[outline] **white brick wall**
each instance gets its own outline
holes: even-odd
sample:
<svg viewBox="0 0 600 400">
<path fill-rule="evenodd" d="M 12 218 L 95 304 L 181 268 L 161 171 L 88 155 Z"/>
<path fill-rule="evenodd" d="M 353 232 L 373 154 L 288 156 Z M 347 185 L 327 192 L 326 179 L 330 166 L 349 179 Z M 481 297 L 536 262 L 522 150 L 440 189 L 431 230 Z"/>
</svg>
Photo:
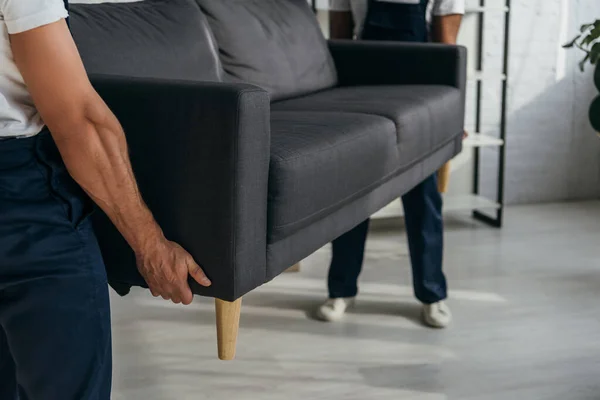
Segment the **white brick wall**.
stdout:
<svg viewBox="0 0 600 400">
<path fill-rule="evenodd" d="M 575 51 L 564 51 L 560 45 L 576 33 L 581 23 L 600 18 L 600 0 L 513 0 L 511 27 L 508 107 L 508 125 L 506 199 L 509 203 L 523 203 L 598 198 L 600 194 L 600 142 L 590 127 L 587 115 L 590 103 L 596 93 L 592 83 L 592 69 L 588 67 L 585 74 L 580 73 L 576 64 L 582 54 Z M 486 42 L 486 65 L 499 65 L 501 53 L 495 28 L 501 28 L 499 21 L 490 17 L 489 32 Z"/>
</svg>

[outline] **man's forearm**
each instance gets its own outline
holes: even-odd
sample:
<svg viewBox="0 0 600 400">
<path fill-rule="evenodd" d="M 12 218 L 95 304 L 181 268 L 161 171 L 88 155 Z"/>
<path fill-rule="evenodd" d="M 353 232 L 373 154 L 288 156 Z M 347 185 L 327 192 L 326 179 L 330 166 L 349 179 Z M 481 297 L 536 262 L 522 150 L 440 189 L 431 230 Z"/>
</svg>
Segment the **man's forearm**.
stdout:
<svg viewBox="0 0 600 400">
<path fill-rule="evenodd" d="M 458 35 L 462 21 L 462 15 L 458 14 L 453 14 L 451 15 L 434 17 L 432 37 L 433 36 L 433 42 L 455 45 L 457 42 Z"/>
<path fill-rule="evenodd" d="M 78 183 L 106 213 L 136 253 L 137 266 L 153 294 L 178 303 L 191 304 L 193 296 L 187 280 L 189 275 L 201 285 L 210 286 L 211 282 L 190 254 L 177 244 L 167 240 L 141 197 L 131 167 L 125 137 L 120 124 L 90 84 L 80 57 L 64 20 L 39 27 L 11 36 L 11 46 L 16 64 L 23 77 L 37 109 L 50 131 L 70 174 Z"/>
<path fill-rule="evenodd" d="M 54 139 L 70 174 L 107 215 L 119 230 L 136 253 L 142 251 L 147 245 L 162 237 L 162 232 L 141 197 L 130 163 L 126 141 L 121 126 L 97 94 L 91 93 L 86 105 L 84 115 L 62 128 L 78 134 L 53 132 Z"/>
</svg>

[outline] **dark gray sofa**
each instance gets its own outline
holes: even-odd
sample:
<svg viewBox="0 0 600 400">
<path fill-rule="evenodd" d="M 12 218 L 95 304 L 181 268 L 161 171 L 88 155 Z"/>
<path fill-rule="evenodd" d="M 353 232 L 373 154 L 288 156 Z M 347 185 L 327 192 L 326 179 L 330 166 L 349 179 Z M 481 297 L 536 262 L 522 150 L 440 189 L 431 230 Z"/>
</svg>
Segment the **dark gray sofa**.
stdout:
<svg viewBox="0 0 600 400">
<path fill-rule="evenodd" d="M 419 183 L 461 150 L 465 96 L 466 50 L 460 47 L 416 44 L 325 41 L 306 0 L 148 0 L 137 3 L 86 5 L 71 5 L 71 23 L 73 34 L 93 84 L 124 126 L 136 175 L 145 198 L 168 237 L 187 248 L 214 282 L 210 289 L 193 286 L 194 293 L 232 302 L 264 283 L 362 221 Z M 96 215 L 95 223 L 112 285 L 118 288 L 129 285 L 144 286 L 131 250 L 103 215 Z"/>
</svg>

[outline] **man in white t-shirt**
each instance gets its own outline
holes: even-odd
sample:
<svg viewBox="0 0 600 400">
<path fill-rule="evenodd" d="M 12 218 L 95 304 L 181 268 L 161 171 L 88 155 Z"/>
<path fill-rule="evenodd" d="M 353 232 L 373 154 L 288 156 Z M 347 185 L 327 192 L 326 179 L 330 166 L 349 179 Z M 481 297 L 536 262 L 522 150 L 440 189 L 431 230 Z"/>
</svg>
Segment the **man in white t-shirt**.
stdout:
<svg viewBox="0 0 600 400">
<path fill-rule="evenodd" d="M 108 215 L 135 251 L 139 268 L 154 295 L 179 303 L 190 304 L 193 296 L 187 280 L 190 275 L 204 287 L 212 284 L 184 248 L 166 239 L 141 197 L 130 165 L 125 137 L 117 120 L 91 86 L 65 21 L 67 10 L 63 0 L 0 0 L 0 400 L 109 400 L 111 387 L 111 341 L 108 290 L 104 266 L 88 216 L 93 208 L 92 199 Z"/>
<path fill-rule="evenodd" d="M 369 40 L 424 42 L 432 41 L 455 45 L 465 7 L 464 0 L 330 0 L 331 11 L 330 26 L 331 37 L 335 39 L 348 39 L 353 38 Z M 442 268 L 443 244 L 442 199 L 438 189 L 436 173 L 402 197 L 405 213 L 405 222 L 410 251 L 413 274 L 413 287 L 417 299 L 423 303 L 423 320 L 426 325 L 436 328 L 445 328 L 451 322 L 451 313 L 445 301 L 447 294 L 447 282 Z M 353 303 L 358 291 L 357 281 L 362 268 L 365 244 L 369 224 L 367 220 L 332 242 L 332 259 L 328 278 L 329 298 L 317 311 L 317 317 L 326 321 L 340 320 Z"/>
<path fill-rule="evenodd" d="M 331 34 L 332 38 L 350 38 L 353 36 L 357 38 L 361 37 L 362 30 L 367 15 L 369 0 L 330 0 L 330 10 Z M 431 32 L 432 25 L 439 29 L 458 32 L 461 22 L 461 18 L 465 11 L 465 0 L 429 0 L 425 10 L 425 15 L 428 26 L 428 30 Z M 433 36 L 432 39 L 437 42 L 452 44 L 456 44 L 456 37 L 440 37 L 439 32 L 437 36 Z M 414 5 L 420 4 L 420 0 L 383 0 L 382 3 L 392 3 Z"/>
</svg>

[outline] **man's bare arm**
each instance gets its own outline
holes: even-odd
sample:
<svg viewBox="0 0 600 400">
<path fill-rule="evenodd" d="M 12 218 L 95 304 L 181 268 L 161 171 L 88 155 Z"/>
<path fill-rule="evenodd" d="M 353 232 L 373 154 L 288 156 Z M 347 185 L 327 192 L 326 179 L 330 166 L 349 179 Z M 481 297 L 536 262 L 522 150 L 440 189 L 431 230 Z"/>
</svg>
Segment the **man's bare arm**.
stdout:
<svg viewBox="0 0 600 400">
<path fill-rule="evenodd" d="M 349 11 L 329 11 L 330 34 L 330 38 L 335 39 L 352 39 L 353 37 L 354 25 L 352 13 Z"/>
<path fill-rule="evenodd" d="M 90 84 L 80 57 L 64 20 L 11 36 L 11 45 L 16 63 L 22 74 L 37 108 L 54 139 L 70 174 L 90 196 L 106 213 L 134 250 L 138 259 L 138 266 L 154 295 L 160 295 L 167 299 L 188 304 L 192 301 L 192 294 L 187 282 L 188 273 L 202 285 L 207 286 L 211 283 L 189 254 L 178 245 L 167 240 L 142 199 L 131 168 L 125 137 L 118 121 Z"/>
<path fill-rule="evenodd" d="M 433 26 L 433 41 L 435 42 L 455 45 L 457 43 L 457 39 L 463 16 L 460 14 L 452 14 L 450 15 L 434 17 Z"/>
<path fill-rule="evenodd" d="M 432 38 L 434 42 L 455 45 L 457 44 L 458 35 L 462 21 L 462 14 L 452 14 L 450 15 L 434 17 L 432 28 Z M 442 193 L 446 193 L 450 171 L 450 163 L 448 162 L 438 170 L 438 190 Z M 463 133 L 463 139 L 465 139 L 468 135 L 465 130 Z"/>
<path fill-rule="evenodd" d="M 440 16 L 435 17 L 432 29 L 433 41 L 435 42 L 453 45 L 457 45 L 457 39 L 461 26 L 463 15 L 461 14 L 450 14 L 452 15 Z M 464 133 L 464 138 L 468 137 L 466 130 Z"/>
</svg>

